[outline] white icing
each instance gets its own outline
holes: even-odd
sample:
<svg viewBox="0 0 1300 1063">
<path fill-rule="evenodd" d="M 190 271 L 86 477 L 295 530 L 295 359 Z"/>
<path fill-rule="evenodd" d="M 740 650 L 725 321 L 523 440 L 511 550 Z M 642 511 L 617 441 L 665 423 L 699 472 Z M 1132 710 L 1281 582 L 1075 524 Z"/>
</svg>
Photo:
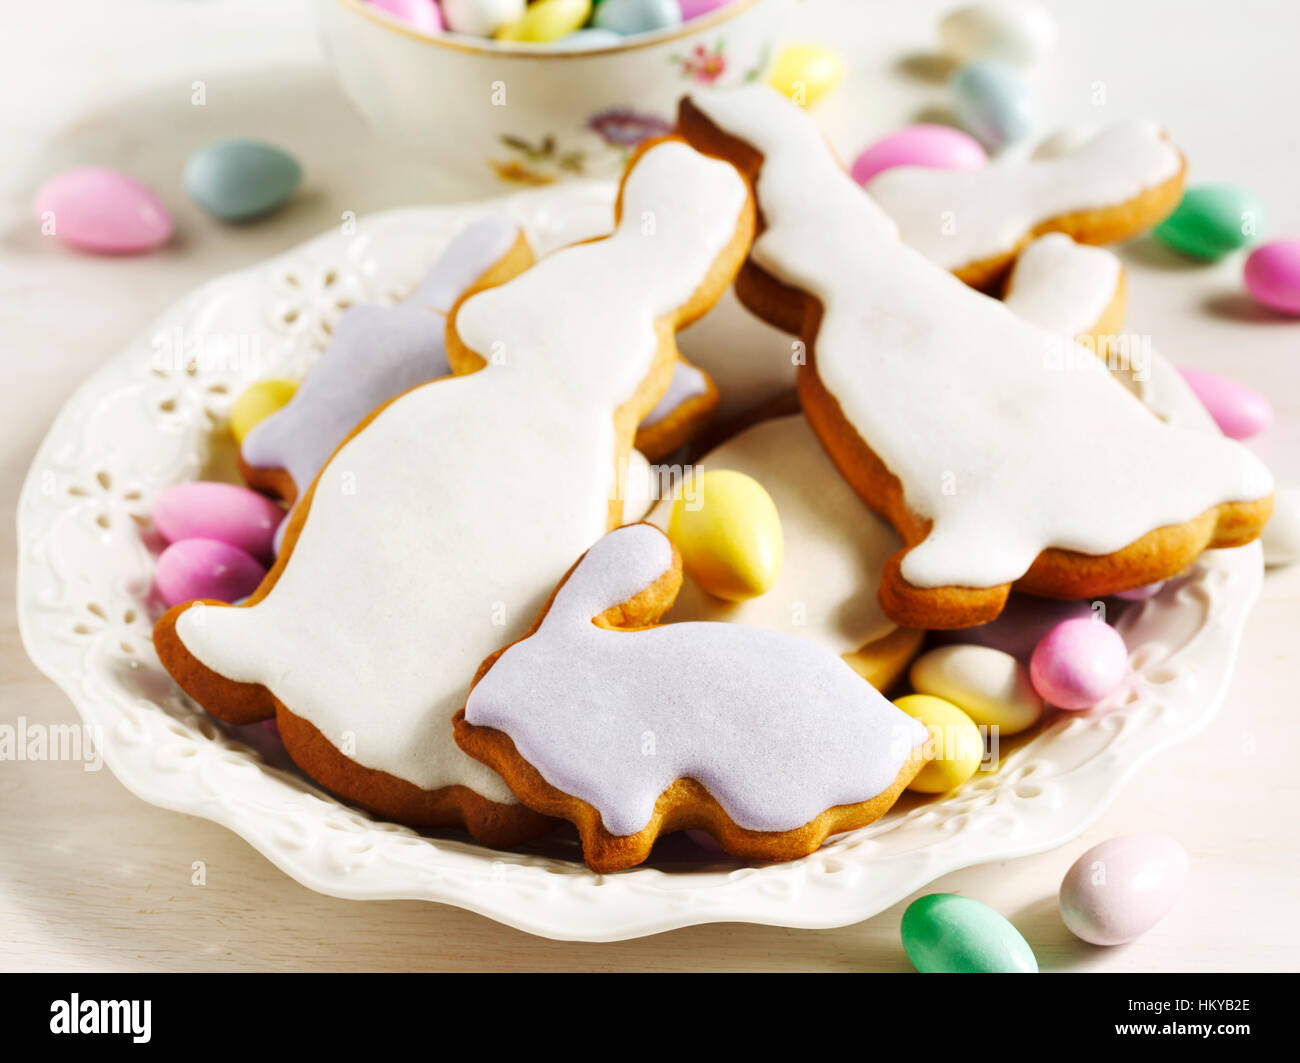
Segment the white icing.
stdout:
<svg viewBox="0 0 1300 1063">
<path fill-rule="evenodd" d="M 729 621 L 798 636 L 840 654 L 854 651 L 896 629 L 879 607 L 877 596 L 882 566 L 902 545 L 895 532 L 863 503 L 839 474 L 801 414 L 755 424 L 710 452 L 698 465 L 696 470 L 729 469 L 750 475 L 769 492 L 777 508 L 784 541 L 784 560 L 776 582 L 765 594 L 743 602 L 728 602 L 710 595 L 687 576 L 668 619 L 672 621 L 700 620 Z M 666 530 L 673 501 L 665 498 L 648 518 Z"/>
<path fill-rule="evenodd" d="M 1187 521 L 1220 502 L 1257 500 L 1272 491 L 1271 475 L 1247 449 L 1226 439 L 1163 424 L 1106 372 L 1063 372 L 1048 361 L 1061 348 L 1060 336 L 1023 321 L 1001 303 L 974 291 L 900 241 L 894 224 L 839 166 L 814 126 L 794 104 L 764 86 L 696 95 L 692 100 L 720 129 L 749 143 L 764 156 L 756 194 L 767 227 L 754 245 L 752 259 L 778 280 L 814 295 L 824 306 L 812 364 L 854 429 L 902 483 L 908 508 L 933 522 L 930 532 L 903 560 L 902 575 L 913 586 L 992 586 L 1015 581 L 1050 546 L 1101 556 L 1116 551 L 1155 528 Z"/>
<path fill-rule="evenodd" d="M 1118 257 L 1105 249 L 1078 244 L 1065 234 L 1053 233 L 1041 237 L 1028 244 L 1016 261 L 1004 302 L 1022 318 L 1064 336 L 1073 337 L 1087 332 L 1097 324 L 1114 300 L 1121 284 L 1122 268 Z"/>
<path fill-rule="evenodd" d="M 499 776 L 458 750 L 449 725 L 481 660 L 526 630 L 563 572 L 605 531 L 617 459 L 613 415 L 644 384 L 658 349 L 656 322 L 689 301 L 733 236 L 748 190 L 734 168 L 669 141 L 643 155 L 625 183 L 623 220 L 609 239 L 561 249 L 505 285 L 482 292 L 462 304 L 455 323 L 462 340 L 489 362 L 479 373 L 428 382 L 394 401 L 325 465 L 291 557 L 268 596 L 254 607 L 191 610 L 181 614 L 175 630 L 189 650 L 207 667 L 236 681 L 262 684 L 356 761 L 430 790 L 459 782 L 498 802 L 513 800 Z"/>
<path fill-rule="evenodd" d="M 964 171 L 901 166 L 883 172 L 868 183 L 865 190 L 896 223 L 904 241 L 937 265 L 950 271 L 1012 251 L 1023 237 L 1041 223 L 1072 212 L 1120 205 L 1176 176 L 1181 166 L 1181 156 L 1155 127 L 1141 122 L 1116 123 L 1065 155 L 1026 161 L 996 162 L 984 168 Z"/>
<path fill-rule="evenodd" d="M 753 831 L 795 830 L 831 807 L 870 800 L 892 785 L 912 750 L 927 739 L 926 728 L 896 708 L 831 652 L 808 641 L 733 623 L 681 623 L 628 632 L 598 628 L 592 619 L 654 583 L 673 564 L 666 536 L 645 524 L 613 531 L 595 545 L 558 593 L 538 632 L 505 652 L 470 694 L 465 711 L 469 723 L 500 729 L 511 737 L 519 753 L 553 786 L 596 807 L 607 831 L 623 837 L 646 827 L 658 796 L 678 778 L 693 778 L 706 787 L 736 824 Z"/>
<path fill-rule="evenodd" d="M 1004 302 L 1021 317 L 1065 338 L 1079 335 L 1092 329 L 1113 296 L 1122 267 L 1119 258 L 1106 249 L 1077 244 L 1064 234 L 1049 234 L 1029 244 L 1018 258 Z M 1151 344 L 1145 344 L 1150 364 L 1140 367 L 1119 365 L 1113 375 L 1154 413 L 1168 423 L 1221 434 L 1211 415 L 1207 412 L 1182 375 L 1173 370 Z M 1146 338 L 1131 333 L 1121 338 L 1140 345 Z M 1110 358 L 1103 347 L 1102 357 Z"/>
</svg>

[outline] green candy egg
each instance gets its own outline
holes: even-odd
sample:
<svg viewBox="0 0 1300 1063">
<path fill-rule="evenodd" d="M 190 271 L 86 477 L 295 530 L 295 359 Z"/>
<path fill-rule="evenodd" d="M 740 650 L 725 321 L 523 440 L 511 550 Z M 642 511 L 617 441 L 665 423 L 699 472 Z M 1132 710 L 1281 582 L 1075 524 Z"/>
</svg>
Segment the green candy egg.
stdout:
<svg viewBox="0 0 1300 1063">
<path fill-rule="evenodd" d="M 212 143 L 194 154 L 186 164 L 183 180 L 186 191 L 192 199 L 214 216 L 227 221 L 240 221 L 268 214 L 280 207 L 298 187 L 302 174 L 299 164 L 291 155 L 272 145 L 248 139 L 233 139 Z"/>
<path fill-rule="evenodd" d="M 1172 248 L 1188 256 L 1213 261 L 1249 244 L 1257 237 L 1262 225 L 1263 214 L 1259 201 L 1248 191 L 1236 185 L 1219 184 L 1190 187 L 1186 190 L 1180 203 L 1171 215 L 1154 230 L 1155 235 Z"/>
<path fill-rule="evenodd" d="M 1012 924 L 997 912 L 980 902 L 959 895 L 942 893 L 924 896 L 913 902 L 904 913 L 900 929 L 904 950 L 916 969 L 923 973 L 1037 973 L 1038 967 L 1032 949 Z"/>
</svg>

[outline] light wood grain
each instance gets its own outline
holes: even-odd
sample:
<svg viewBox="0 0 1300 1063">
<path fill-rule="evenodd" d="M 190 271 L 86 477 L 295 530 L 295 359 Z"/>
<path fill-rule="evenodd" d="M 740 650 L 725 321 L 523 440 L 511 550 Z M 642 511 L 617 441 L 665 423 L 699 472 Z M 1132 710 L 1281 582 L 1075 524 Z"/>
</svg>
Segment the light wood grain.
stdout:
<svg viewBox="0 0 1300 1063">
<path fill-rule="evenodd" d="M 335 223 L 341 213 L 457 196 L 462 190 L 373 142 L 321 68 L 304 3 L 229 0 L 201 5 L 77 0 L 7 11 L 0 64 L 23 92 L 0 99 L 0 341 L 6 380 L 0 392 L 0 539 L 14 557 L 13 501 L 35 448 L 54 414 L 81 380 L 174 299 L 215 273 L 259 260 Z M 824 933 L 733 925 L 692 928 L 624 944 L 578 945 L 541 941 L 455 909 L 413 902 L 347 902 L 316 895 L 291 881 L 234 835 L 213 824 L 154 808 L 130 795 L 106 770 L 91 774 L 72 764 L 0 763 L 0 968 L 26 970 L 907 970 L 897 937 L 902 904 L 861 925 Z M 1156 759 L 1082 837 L 1054 852 L 951 874 L 927 889 L 962 892 L 994 905 L 1021 928 L 1048 970 L 1268 970 L 1300 967 L 1300 929 L 1286 917 L 1300 873 L 1297 701 L 1299 569 L 1269 574 L 1225 707 L 1207 732 Z M 1088 6 L 1057 4 L 1064 42 L 1060 61 L 1037 83 L 1043 110 L 1064 122 L 1151 115 L 1166 124 L 1192 160 L 1192 180 L 1238 179 L 1270 204 L 1273 232 L 1300 233 L 1300 208 L 1292 193 L 1300 146 L 1294 122 L 1279 126 L 1263 102 L 1293 89 L 1286 5 L 1237 0 L 1233 19 L 1181 17 L 1178 47 L 1155 47 L 1168 33 L 1161 5 L 1097 0 Z M 1230 372 L 1270 395 L 1279 421 L 1255 446 L 1286 481 L 1300 482 L 1300 325 L 1263 320 L 1239 297 L 1239 260 L 1193 269 L 1146 240 L 1127 248 L 1132 328 L 1152 330 L 1158 347 L 1177 362 Z M 888 25 L 877 23 L 873 5 L 826 0 L 801 5 L 802 36 L 832 40 L 852 58 L 850 85 L 821 105 L 820 119 L 845 155 L 944 100 L 944 90 L 898 60 L 929 46 L 941 1 L 890 6 Z M 1161 830 L 1181 839 L 1192 855 L 1192 878 L 1182 903 L 1158 928 L 1130 947 L 1104 951 L 1072 939 L 1055 913 L 1055 892 L 1063 871 L 1084 848 L 1111 835 Z M 154 183 L 177 213 L 182 239 L 163 255 L 121 261 L 84 258 L 53 246 L 34 232 L 26 207 L 39 178 L 72 161 L 120 164 Z M 309 173 L 304 193 L 290 210 L 261 226 L 218 226 L 183 201 L 176 180 L 186 153 L 217 135 L 267 136 L 299 154 Z M 15 628 L 13 566 L 0 575 L 0 721 L 74 722 L 72 706 L 26 660 Z M 188 101 L 193 79 L 206 79 L 209 105 L 195 110 Z M 205 862 L 207 885 L 191 886 L 191 865 Z M 1091 103 L 1097 81 L 1108 88 L 1104 107 Z"/>
</svg>

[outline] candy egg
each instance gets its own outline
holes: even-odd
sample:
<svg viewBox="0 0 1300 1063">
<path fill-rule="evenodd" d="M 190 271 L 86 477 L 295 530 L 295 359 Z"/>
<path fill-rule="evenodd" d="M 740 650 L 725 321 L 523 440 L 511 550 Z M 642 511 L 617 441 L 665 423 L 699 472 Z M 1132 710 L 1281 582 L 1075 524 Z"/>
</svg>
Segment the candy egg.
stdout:
<svg viewBox="0 0 1300 1063">
<path fill-rule="evenodd" d="M 1215 374 L 1199 370 L 1180 368 L 1179 371 L 1224 434 L 1234 439 L 1247 439 L 1264 430 L 1272 421 L 1273 411 L 1270 403 L 1264 396 L 1243 384 Z"/>
<path fill-rule="evenodd" d="M 229 417 L 231 431 L 237 443 L 242 443 L 254 426 L 289 403 L 296 392 L 299 383 L 293 380 L 280 378 L 267 378 L 250 385 L 232 404 Z"/>
<path fill-rule="evenodd" d="M 983 645 L 1002 650 L 1021 660 L 1027 661 L 1041 638 L 1062 620 L 1093 616 L 1092 603 L 1084 600 L 1064 601 L 1014 593 L 1009 596 L 1002 612 L 996 619 L 984 624 L 957 630 L 935 633 L 935 636 L 946 642 Z"/>
<path fill-rule="evenodd" d="M 682 22 L 682 13 L 677 0 L 600 0 L 591 23 L 596 28 L 609 30 L 625 36 L 656 31 L 676 26 Z"/>
<path fill-rule="evenodd" d="M 291 155 L 272 145 L 248 139 L 232 139 L 212 143 L 192 155 L 186 164 L 183 181 L 187 194 L 208 212 L 223 220 L 240 221 L 265 215 L 277 209 L 289 198 L 301 180 L 301 167 Z"/>
<path fill-rule="evenodd" d="M 1289 565 L 1300 561 L 1300 487 L 1278 487 L 1275 491 L 1273 512 L 1261 536 L 1265 564 L 1271 566 Z"/>
<path fill-rule="evenodd" d="M 1133 941 L 1158 923 L 1172 908 L 1183 892 L 1188 872 L 1188 856 L 1182 845 L 1167 836 L 1156 834 L 1136 834 L 1114 838 L 1101 843 L 1083 853 L 1064 876 L 1059 893 L 1059 909 L 1066 926 L 1079 938 L 1097 945 L 1116 945 Z"/>
<path fill-rule="evenodd" d="M 811 105 L 838 85 L 843 79 L 845 72 L 844 60 L 835 50 L 816 44 L 794 44 L 783 48 L 767 74 L 767 83 L 802 106 Z"/>
<path fill-rule="evenodd" d="M 218 540 L 237 547 L 256 558 L 268 561 L 273 555 L 273 535 L 286 514 L 277 504 L 259 493 L 237 485 L 217 482 L 191 482 L 174 486 L 161 493 L 153 505 L 153 520 L 163 538 L 170 543 L 193 538 Z"/>
<path fill-rule="evenodd" d="M 485 37 L 491 37 L 503 27 L 518 20 L 525 12 L 526 0 L 442 0 L 441 6 L 443 19 L 447 28 L 457 33 Z"/>
<path fill-rule="evenodd" d="M 171 543 L 159 557 L 155 573 L 155 582 L 162 599 L 169 606 L 196 599 L 212 599 L 229 603 L 248 596 L 258 587 L 267 570 L 248 553 L 231 544 L 213 539 L 190 538 Z"/>
<path fill-rule="evenodd" d="M 1036 109 L 1028 85 L 1013 68 L 988 60 L 980 60 L 959 69 L 953 76 L 951 82 L 955 113 L 963 126 L 988 146 L 998 148 L 1020 140 L 1032 130 L 1036 121 Z"/>
<path fill-rule="evenodd" d="M 699 17 L 725 6 L 733 0 L 678 0 L 683 21 L 688 21 Z"/>
<path fill-rule="evenodd" d="M 583 50 L 620 46 L 624 41 L 622 35 L 606 30 L 588 27 L 567 35 L 555 42 L 558 47 Z"/>
<path fill-rule="evenodd" d="M 939 33 L 943 51 L 959 63 L 979 59 L 992 59 L 1018 67 L 1032 66 L 1048 57 L 1056 44 L 1056 28 L 1053 18 L 1040 4 L 1029 0 L 1000 0 L 1000 2 L 979 3 L 955 10 L 940 22 Z"/>
<path fill-rule="evenodd" d="M 958 787 L 977 771 L 984 758 L 984 739 L 970 717 L 954 704 L 942 698 L 926 694 L 912 694 L 897 699 L 894 703 L 899 709 L 922 722 L 930 731 L 933 738 L 933 756 L 907 787 L 911 791 L 930 794 L 946 793 Z"/>
<path fill-rule="evenodd" d="M 575 32 L 586 22 L 592 11 L 591 0 L 539 0 L 527 8 L 525 15 L 501 28 L 496 35 L 499 40 L 520 42 L 547 43 L 561 39 Z"/>
<path fill-rule="evenodd" d="M 931 894 L 915 900 L 904 912 L 900 928 L 903 947 L 910 961 L 921 973 L 1037 973 L 1038 965 L 1032 949 L 1012 924 L 997 912 L 980 902 L 955 894 Z"/>
<path fill-rule="evenodd" d="M 878 173 L 894 167 L 911 165 L 937 169 L 966 170 L 979 168 L 987 163 L 987 155 L 981 144 L 971 136 L 951 127 L 931 124 L 917 124 L 903 129 L 875 143 L 863 151 L 852 164 L 851 173 L 854 180 L 863 186 Z"/>
<path fill-rule="evenodd" d="M 367 0 L 371 5 L 410 25 L 423 33 L 432 34 L 439 32 L 443 29 L 443 22 L 440 10 L 434 0 Z"/>
<path fill-rule="evenodd" d="M 174 232 L 173 222 L 167 210 L 150 189 L 124 174 L 106 167 L 83 167 L 65 171 L 47 180 L 36 193 L 34 209 L 43 232 L 81 250 L 103 254 L 129 254 L 152 250 L 166 243 Z"/>
<path fill-rule="evenodd" d="M 1234 185 L 1220 184 L 1188 187 L 1174 212 L 1153 230 L 1154 234 L 1167 245 L 1188 256 L 1211 261 L 1216 260 L 1252 242 L 1262 227 L 1263 211 L 1259 201 L 1246 189 Z"/>
<path fill-rule="evenodd" d="M 1244 269 L 1245 284 L 1252 297 L 1264 306 L 1285 314 L 1300 316 L 1300 240 L 1291 239 L 1270 242 L 1255 249 L 1247 258 Z"/>
<path fill-rule="evenodd" d="M 1033 687 L 1027 668 L 1008 653 L 988 647 L 973 645 L 950 645 L 932 649 L 913 662 L 910 672 L 910 682 L 917 693 L 931 695 L 947 700 L 967 714 L 975 724 L 998 728 L 1000 735 L 1011 735 L 1024 731 L 1035 724 L 1043 712 L 1043 702 Z"/>
<path fill-rule="evenodd" d="M 669 525 L 669 536 L 680 551 L 686 573 L 706 591 L 718 597 L 738 602 L 769 591 L 779 574 L 783 558 L 783 536 L 776 507 L 769 493 L 755 479 L 734 470 L 710 470 L 688 480 L 680 497 L 674 502 Z"/>
<path fill-rule="evenodd" d="M 1065 620 L 1057 625 L 1040 640 L 1030 659 L 1030 674 L 1035 690 L 1050 704 L 1069 710 L 1078 710 L 1092 707 L 1118 688 L 1127 673 L 1127 651 L 1122 638 L 1116 630 L 1101 620 L 1090 618 Z"/>
</svg>

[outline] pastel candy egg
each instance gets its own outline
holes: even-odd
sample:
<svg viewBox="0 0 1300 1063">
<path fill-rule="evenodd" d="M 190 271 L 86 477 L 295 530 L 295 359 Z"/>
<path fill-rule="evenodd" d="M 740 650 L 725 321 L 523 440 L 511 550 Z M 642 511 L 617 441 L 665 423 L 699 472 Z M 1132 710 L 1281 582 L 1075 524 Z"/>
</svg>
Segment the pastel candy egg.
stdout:
<svg viewBox="0 0 1300 1063">
<path fill-rule="evenodd" d="M 1243 187 L 1227 184 L 1189 186 L 1175 210 L 1153 230 L 1154 234 L 1167 245 L 1188 256 L 1211 261 L 1216 260 L 1252 242 L 1262 227 L 1263 213 L 1259 201 Z"/>
<path fill-rule="evenodd" d="M 1167 836 L 1156 834 L 1137 834 L 1112 838 L 1084 852 L 1064 876 L 1059 893 L 1059 909 L 1066 926 L 1079 938 L 1097 945 L 1111 946 L 1134 941 L 1168 914 L 1181 895 L 1188 877 L 1189 859 L 1182 845 Z"/>
<path fill-rule="evenodd" d="M 1050 629 L 1063 620 L 1093 616 L 1091 602 L 1082 600 L 1066 601 L 1047 599 L 1025 594 L 1011 593 L 1002 612 L 994 621 L 963 629 L 935 633 L 935 637 L 947 642 L 983 645 L 1002 650 L 1023 661 L 1027 661 L 1040 640 Z"/>
<path fill-rule="evenodd" d="M 678 0 L 682 18 L 686 22 L 726 6 L 732 0 Z"/>
<path fill-rule="evenodd" d="M 371 5 L 404 22 L 423 33 L 432 34 L 440 32 L 443 28 L 442 16 L 435 0 L 367 0 Z"/>
<path fill-rule="evenodd" d="M 1273 514 L 1265 527 L 1261 537 L 1265 563 L 1270 566 L 1290 565 L 1300 561 L 1300 487 L 1280 487 L 1275 490 Z"/>
<path fill-rule="evenodd" d="M 962 131 L 946 126 L 930 124 L 917 124 L 903 129 L 871 145 L 858 156 L 851 168 L 853 179 L 861 185 L 866 185 L 875 175 L 894 167 L 911 165 L 937 169 L 966 170 L 979 168 L 987 163 L 987 154 L 979 142 Z"/>
<path fill-rule="evenodd" d="M 229 417 L 231 431 L 237 443 L 242 443 L 253 427 L 289 403 L 299 386 L 296 381 L 280 378 L 267 378 L 254 383 L 241 394 L 232 405 Z"/>
<path fill-rule="evenodd" d="M 539 0 L 528 7 L 524 15 L 503 27 L 497 33 L 497 38 L 503 41 L 546 43 L 560 39 L 575 32 L 586 22 L 592 11 L 591 0 Z"/>
<path fill-rule="evenodd" d="M 910 669 L 910 683 L 918 693 L 931 695 L 947 700 L 965 712 L 975 724 L 997 728 L 1001 735 L 1011 735 L 1024 731 L 1035 724 L 1043 712 L 1043 702 L 1033 687 L 1027 668 L 1008 653 L 992 648 L 974 645 L 950 645 L 932 649 L 917 659 Z"/>
<path fill-rule="evenodd" d="M 734 470 L 710 470 L 690 479 L 672 507 L 668 534 L 681 553 L 685 572 L 710 594 L 732 601 L 741 601 L 761 595 L 771 588 L 780 572 L 783 558 L 783 537 L 777 509 L 769 493 L 755 479 Z"/>
<path fill-rule="evenodd" d="M 172 237 L 174 226 L 168 211 L 150 189 L 124 174 L 106 167 L 82 167 L 65 171 L 47 180 L 37 192 L 34 203 L 35 213 L 43 231 L 80 250 L 103 254 L 129 254 L 152 250 L 166 243 Z"/>
<path fill-rule="evenodd" d="M 845 63 L 840 54 L 829 48 L 814 44 L 793 44 L 781 50 L 767 75 L 767 83 L 802 106 L 811 105 L 835 88 L 844 79 Z"/>
<path fill-rule="evenodd" d="M 980 60 L 959 69 L 952 77 L 951 86 L 955 113 L 963 126 L 988 146 L 998 148 L 1020 140 L 1032 130 L 1036 121 L 1036 108 L 1028 86 L 1022 77 L 1012 68 L 992 61 Z"/>
<path fill-rule="evenodd" d="M 230 139 L 209 144 L 191 156 L 186 165 L 183 180 L 187 194 L 208 212 L 225 221 L 240 221 L 266 215 L 283 205 L 301 181 L 301 167 L 291 155 L 272 145 L 248 139 Z"/>
<path fill-rule="evenodd" d="M 447 28 L 457 33 L 485 37 L 491 37 L 503 27 L 518 20 L 525 12 L 526 0 L 442 0 L 441 6 L 443 18 Z"/>
<path fill-rule="evenodd" d="M 273 536 L 285 513 L 276 503 L 256 492 L 237 485 L 217 482 L 193 482 L 176 485 L 162 492 L 154 503 L 153 520 L 163 538 L 170 543 L 193 538 L 213 539 L 228 543 L 257 558 L 268 560 L 273 556 Z"/>
<path fill-rule="evenodd" d="M 910 961 L 921 973 L 1037 973 L 1038 965 L 1032 949 L 1012 924 L 997 912 L 980 902 L 955 894 L 931 894 L 915 900 L 904 912 L 900 928 L 903 947 Z"/>
<path fill-rule="evenodd" d="M 625 36 L 656 31 L 679 25 L 682 20 L 682 13 L 677 0 L 600 0 L 591 23 L 594 27 L 612 31 Z"/>
<path fill-rule="evenodd" d="M 932 757 L 910 783 L 908 789 L 917 792 L 931 794 L 946 793 L 960 786 L 978 770 L 984 758 L 984 740 L 975 724 L 967 714 L 947 700 L 927 694 L 912 694 L 897 699 L 894 703 L 900 710 L 917 719 L 928 728 L 933 739 Z"/>
<path fill-rule="evenodd" d="M 1127 651 L 1122 638 L 1116 630 L 1101 620 L 1089 617 L 1064 621 L 1057 625 L 1040 640 L 1030 659 L 1030 674 L 1035 690 L 1049 703 L 1066 710 L 1079 710 L 1092 707 L 1118 688 L 1127 673 Z"/>
<path fill-rule="evenodd" d="M 1255 249 L 1247 258 L 1244 269 L 1245 284 L 1252 297 L 1265 306 L 1282 313 L 1300 316 L 1300 240 L 1291 239 L 1270 242 Z"/>
<path fill-rule="evenodd" d="M 1247 439 L 1264 430 L 1272 421 L 1273 411 L 1270 403 L 1264 396 L 1243 384 L 1209 372 L 1190 369 L 1178 370 L 1224 434 L 1233 439 Z"/>
<path fill-rule="evenodd" d="M 1040 62 L 1050 55 L 1056 43 L 1056 28 L 1054 20 L 1041 4 L 1028 0 L 1000 0 L 1000 2 L 979 3 L 955 10 L 940 22 L 939 33 L 943 51 L 959 63 L 979 59 L 992 59 L 1019 67 L 1028 67 Z"/>
<path fill-rule="evenodd" d="M 579 50 L 613 47 L 621 45 L 624 39 L 621 35 L 612 31 L 588 27 L 567 35 L 556 42 L 557 46 Z"/>
<path fill-rule="evenodd" d="M 230 603 L 250 595 L 258 587 L 267 570 L 244 550 L 225 542 L 204 538 L 190 538 L 171 543 L 159 557 L 155 573 L 155 582 L 160 595 L 168 606 L 196 599 L 210 599 Z"/>
</svg>

